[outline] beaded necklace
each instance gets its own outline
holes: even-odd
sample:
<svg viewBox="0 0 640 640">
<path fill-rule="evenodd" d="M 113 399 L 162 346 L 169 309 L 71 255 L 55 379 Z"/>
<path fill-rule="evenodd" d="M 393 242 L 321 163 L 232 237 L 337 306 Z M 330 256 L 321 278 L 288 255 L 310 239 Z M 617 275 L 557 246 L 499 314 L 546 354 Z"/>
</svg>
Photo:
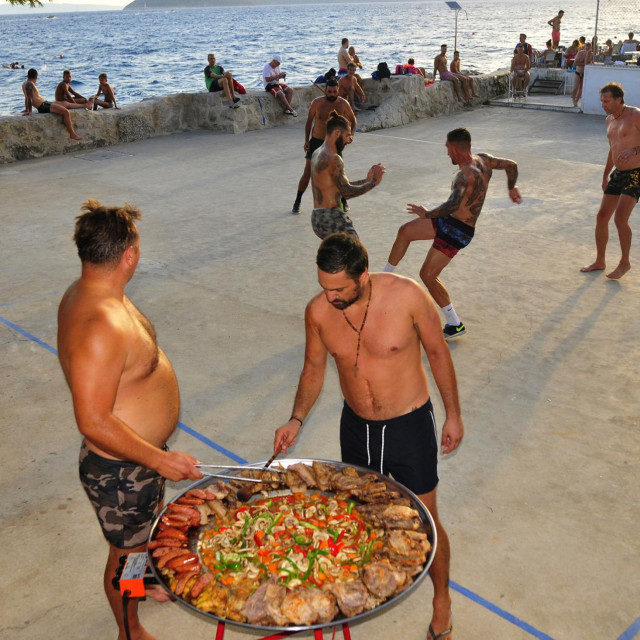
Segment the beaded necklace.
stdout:
<svg viewBox="0 0 640 640">
<path fill-rule="evenodd" d="M 367 318 L 371 299 L 372 291 L 372 283 L 370 278 L 369 280 L 369 292 L 368 299 L 362 323 L 359 330 L 354 326 L 347 316 L 344 309 L 342 311 L 344 317 L 349 326 L 357 333 L 358 337 L 356 353 L 356 357 L 354 367 L 354 377 L 357 377 L 358 373 L 358 363 L 361 340 L 361 335 L 365 325 Z"/>
</svg>

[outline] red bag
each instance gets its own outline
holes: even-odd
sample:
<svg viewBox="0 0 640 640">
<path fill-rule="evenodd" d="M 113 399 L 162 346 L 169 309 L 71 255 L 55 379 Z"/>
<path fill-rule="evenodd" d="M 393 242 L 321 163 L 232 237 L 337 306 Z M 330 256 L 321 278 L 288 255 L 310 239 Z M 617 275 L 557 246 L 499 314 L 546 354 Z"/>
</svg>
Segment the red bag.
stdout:
<svg viewBox="0 0 640 640">
<path fill-rule="evenodd" d="M 244 87 L 238 82 L 237 82 L 234 77 L 233 81 L 234 91 L 239 94 L 243 95 L 247 93 Z"/>
</svg>

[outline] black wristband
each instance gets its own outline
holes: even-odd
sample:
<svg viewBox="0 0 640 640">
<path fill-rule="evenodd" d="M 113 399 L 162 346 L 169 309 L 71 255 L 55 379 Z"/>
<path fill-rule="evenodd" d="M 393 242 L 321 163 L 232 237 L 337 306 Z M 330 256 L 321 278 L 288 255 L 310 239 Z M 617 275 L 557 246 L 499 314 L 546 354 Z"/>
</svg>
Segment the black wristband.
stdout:
<svg viewBox="0 0 640 640">
<path fill-rule="evenodd" d="M 294 420 L 298 421 L 300 424 L 300 426 L 303 426 L 303 420 L 298 417 L 294 415 L 292 415 L 289 421 Z"/>
</svg>

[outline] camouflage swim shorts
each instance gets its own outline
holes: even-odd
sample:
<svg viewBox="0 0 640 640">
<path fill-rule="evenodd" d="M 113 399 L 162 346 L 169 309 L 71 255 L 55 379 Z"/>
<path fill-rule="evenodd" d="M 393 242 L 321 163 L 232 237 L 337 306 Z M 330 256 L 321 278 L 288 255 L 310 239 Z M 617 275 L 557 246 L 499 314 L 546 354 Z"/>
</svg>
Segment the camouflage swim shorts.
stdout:
<svg viewBox="0 0 640 640">
<path fill-rule="evenodd" d="M 331 207 L 327 208 L 319 208 L 313 209 L 311 219 L 312 227 L 315 234 L 322 240 L 329 235 L 334 233 L 343 232 L 349 233 L 357 238 L 358 236 L 350 218 L 338 207 Z"/>
<path fill-rule="evenodd" d="M 83 441 L 80 451 L 79 464 L 80 479 L 87 495 L 94 508 L 104 535 L 108 542 L 116 548 L 125 549 L 137 547 L 146 542 L 159 505 L 164 495 L 164 479 L 154 471 L 131 462 L 108 459 L 98 455 L 89 449 Z"/>
</svg>

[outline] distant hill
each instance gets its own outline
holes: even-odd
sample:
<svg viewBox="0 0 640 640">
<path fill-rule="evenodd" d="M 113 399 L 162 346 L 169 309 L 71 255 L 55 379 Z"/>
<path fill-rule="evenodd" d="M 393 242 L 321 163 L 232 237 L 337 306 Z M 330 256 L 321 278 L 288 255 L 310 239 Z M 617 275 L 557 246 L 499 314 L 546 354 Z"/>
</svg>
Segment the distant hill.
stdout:
<svg viewBox="0 0 640 640">
<path fill-rule="evenodd" d="M 32 8 L 28 6 L 12 5 L 9 4 L 3 5 L 0 0 L 0 15 L 19 14 L 36 14 L 53 15 L 61 13 L 91 11 L 103 11 L 122 10 L 122 6 L 109 5 L 61 3 L 55 2 L 43 2 L 43 6 Z"/>
<path fill-rule="evenodd" d="M 377 0 L 132 0 L 134 1 L 124 7 L 124 10 L 165 9 L 195 8 L 210 7 L 237 6 L 255 6 L 272 5 L 295 4 L 323 4 L 353 2 L 369 2 Z M 378 0 L 382 2 L 390 0 Z"/>
</svg>

